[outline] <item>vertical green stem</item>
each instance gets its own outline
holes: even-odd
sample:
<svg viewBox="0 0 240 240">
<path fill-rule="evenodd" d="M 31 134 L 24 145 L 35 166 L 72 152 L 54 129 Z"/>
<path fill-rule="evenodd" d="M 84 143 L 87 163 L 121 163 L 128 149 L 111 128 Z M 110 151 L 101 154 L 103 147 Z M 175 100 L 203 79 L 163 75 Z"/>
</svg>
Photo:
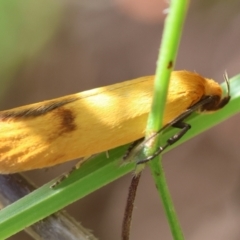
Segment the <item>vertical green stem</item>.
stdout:
<svg viewBox="0 0 240 240">
<path fill-rule="evenodd" d="M 188 0 L 172 0 L 169 10 L 169 13 L 166 19 L 158 58 L 157 63 L 156 73 L 154 85 L 154 92 L 152 106 L 151 110 L 149 114 L 147 129 L 147 134 L 159 130 L 159 127 L 162 127 L 163 121 L 163 116 L 167 94 L 168 87 L 169 83 L 169 78 L 172 70 L 174 66 L 181 35 L 183 25 L 187 10 L 188 4 Z"/>
<path fill-rule="evenodd" d="M 166 19 L 159 56 L 157 63 L 153 101 L 151 111 L 149 115 L 146 133 L 146 137 L 148 137 L 162 127 L 163 123 L 163 118 L 169 82 L 170 75 L 174 65 L 183 25 L 187 10 L 188 4 L 188 0 L 172 0 L 169 10 L 169 13 Z M 159 156 L 149 163 L 151 170 L 165 210 L 173 237 L 176 240 L 180 240 L 184 239 L 173 205 L 166 181 L 161 158 Z M 148 156 L 155 152 L 161 142 L 158 137 L 151 146 L 145 148 L 145 154 Z"/>
</svg>

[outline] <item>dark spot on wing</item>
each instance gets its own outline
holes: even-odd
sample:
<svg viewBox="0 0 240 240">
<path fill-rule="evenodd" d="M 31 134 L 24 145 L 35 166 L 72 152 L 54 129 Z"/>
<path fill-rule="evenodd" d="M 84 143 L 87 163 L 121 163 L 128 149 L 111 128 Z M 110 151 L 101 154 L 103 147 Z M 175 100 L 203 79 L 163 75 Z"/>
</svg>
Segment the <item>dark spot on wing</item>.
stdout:
<svg viewBox="0 0 240 240">
<path fill-rule="evenodd" d="M 9 110 L 0 112 L 0 120 L 4 121 L 4 120 L 20 118 L 24 118 L 37 117 L 45 114 L 51 111 L 59 108 L 67 104 L 75 101 L 79 99 L 78 97 L 71 97 L 73 98 L 63 99 L 61 102 L 58 98 L 58 100 L 46 101 L 44 104 L 44 102 L 41 104 L 34 106 L 36 104 L 33 104 L 32 108 L 30 104 L 30 106 L 22 107 L 18 110 L 17 108 L 13 110 Z"/>
<path fill-rule="evenodd" d="M 76 124 L 74 123 L 75 117 L 74 113 L 70 110 L 69 109 L 59 108 L 56 112 L 57 118 L 60 119 L 60 124 L 59 135 L 61 135 L 61 134 L 73 131 L 77 128 Z"/>
</svg>

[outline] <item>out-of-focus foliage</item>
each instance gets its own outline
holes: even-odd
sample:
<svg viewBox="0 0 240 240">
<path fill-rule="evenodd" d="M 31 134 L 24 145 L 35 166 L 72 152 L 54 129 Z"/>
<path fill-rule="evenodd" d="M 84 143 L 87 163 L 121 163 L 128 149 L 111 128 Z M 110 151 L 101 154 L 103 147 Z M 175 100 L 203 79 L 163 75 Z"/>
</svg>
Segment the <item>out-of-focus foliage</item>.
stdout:
<svg viewBox="0 0 240 240">
<path fill-rule="evenodd" d="M 61 17 L 62 5 L 59 1 L 51 0 L 31 1 L 33 0 L 23 0 L 19 1 L 15 0 L 0 0 L 0 81 L 1 85 L 0 92 L 0 96 L 2 95 L 9 79 L 11 79 L 17 69 L 24 61 L 29 60 L 40 51 L 45 44 L 51 39 L 56 32 L 59 21 Z"/>
</svg>

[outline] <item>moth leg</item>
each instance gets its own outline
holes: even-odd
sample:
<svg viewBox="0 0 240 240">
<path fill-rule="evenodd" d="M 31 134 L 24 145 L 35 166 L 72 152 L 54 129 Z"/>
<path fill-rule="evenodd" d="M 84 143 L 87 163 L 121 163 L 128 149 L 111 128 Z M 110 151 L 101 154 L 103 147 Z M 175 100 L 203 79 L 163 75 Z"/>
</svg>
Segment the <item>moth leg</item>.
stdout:
<svg viewBox="0 0 240 240">
<path fill-rule="evenodd" d="M 154 154 L 146 158 L 139 161 L 138 162 L 137 164 L 140 164 L 145 163 L 151 160 L 160 154 L 169 146 L 175 143 L 176 142 L 184 136 L 185 134 L 191 127 L 189 124 L 180 121 L 173 124 L 172 127 L 178 128 L 182 129 L 180 131 L 167 140 L 167 142 L 164 146 L 160 146 Z"/>
<path fill-rule="evenodd" d="M 174 124 L 173 127 L 181 129 L 181 130 L 172 137 L 167 140 L 167 142 L 170 146 L 171 145 L 178 141 L 181 137 L 185 135 L 187 131 L 191 128 L 191 125 L 187 124 L 189 123 L 182 122 L 178 122 Z"/>
<path fill-rule="evenodd" d="M 144 140 L 144 138 L 140 138 L 142 139 L 139 139 L 131 143 L 127 150 L 122 159 L 123 159 L 123 161 L 127 160 L 131 154 L 133 149 L 139 144 L 143 142 Z"/>
<path fill-rule="evenodd" d="M 85 158 L 81 158 L 76 165 L 71 168 L 68 172 L 64 173 L 61 176 L 60 174 L 59 178 L 49 187 L 53 189 L 56 187 L 64 180 L 68 178 L 70 174 L 79 168 L 84 162 L 90 158 L 91 157 L 83 157 Z"/>
</svg>

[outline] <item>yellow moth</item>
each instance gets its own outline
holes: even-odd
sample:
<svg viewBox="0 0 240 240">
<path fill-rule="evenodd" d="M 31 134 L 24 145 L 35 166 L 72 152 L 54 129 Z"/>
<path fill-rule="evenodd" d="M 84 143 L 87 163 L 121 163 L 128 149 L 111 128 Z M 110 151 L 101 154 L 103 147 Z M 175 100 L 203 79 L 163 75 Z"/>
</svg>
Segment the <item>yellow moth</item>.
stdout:
<svg viewBox="0 0 240 240">
<path fill-rule="evenodd" d="M 78 93 L 9 110 L 0 112 L 0 173 L 5 174 L 52 166 L 64 162 L 81 157 L 87 156 L 108 150 L 134 141 L 144 136 L 147 119 L 152 99 L 154 76 L 147 76 L 112 85 Z M 222 107 L 228 102 L 230 97 L 222 98 L 222 89 L 218 83 L 210 79 L 204 78 L 198 74 L 186 71 L 176 71 L 171 74 L 170 84 L 164 116 L 164 125 L 172 121 L 192 106 L 207 96 L 213 96 L 212 100 L 201 107 L 200 111 L 213 111 Z"/>
</svg>

